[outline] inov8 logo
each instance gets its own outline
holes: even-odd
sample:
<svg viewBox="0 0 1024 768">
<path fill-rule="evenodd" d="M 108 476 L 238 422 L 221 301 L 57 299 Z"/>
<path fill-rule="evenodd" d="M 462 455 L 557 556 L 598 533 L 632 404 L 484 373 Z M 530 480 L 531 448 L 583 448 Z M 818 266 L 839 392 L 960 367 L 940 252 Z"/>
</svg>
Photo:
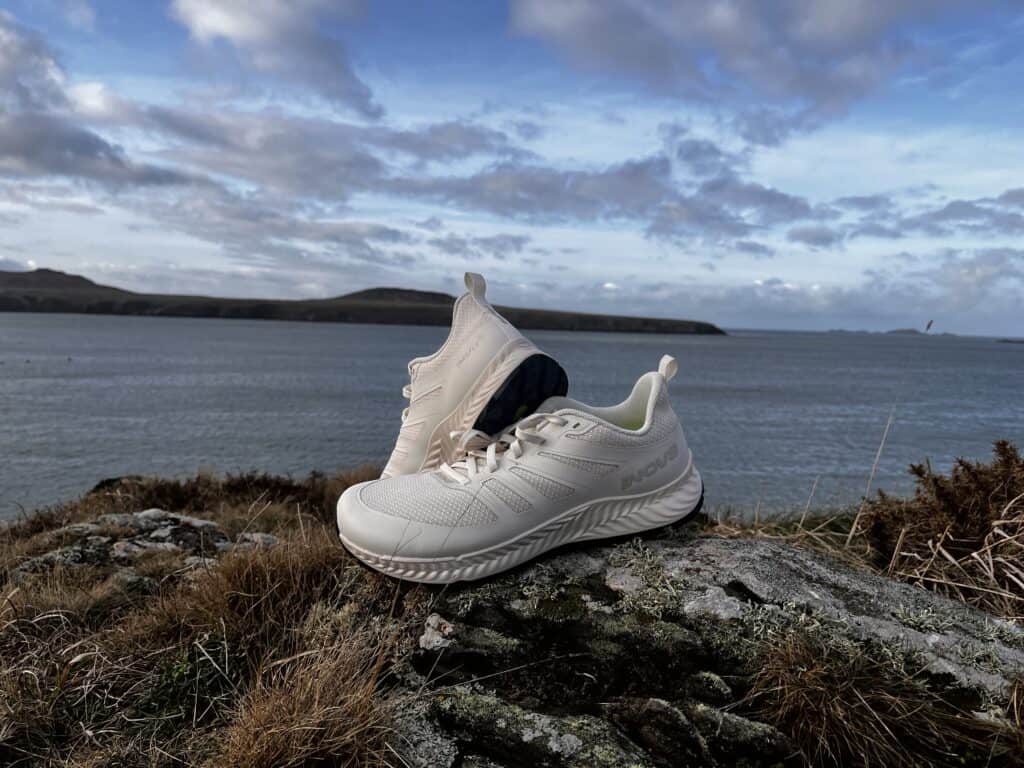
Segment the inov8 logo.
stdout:
<svg viewBox="0 0 1024 768">
<path fill-rule="evenodd" d="M 623 477 L 621 483 L 621 489 L 625 491 L 635 484 L 655 475 L 659 470 L 665 468 L 668 463 L 676 459 L 679 454 L 679 449 L 678 445 L 674 443 L 664 454 L 642 468 Z"/>
</svg>

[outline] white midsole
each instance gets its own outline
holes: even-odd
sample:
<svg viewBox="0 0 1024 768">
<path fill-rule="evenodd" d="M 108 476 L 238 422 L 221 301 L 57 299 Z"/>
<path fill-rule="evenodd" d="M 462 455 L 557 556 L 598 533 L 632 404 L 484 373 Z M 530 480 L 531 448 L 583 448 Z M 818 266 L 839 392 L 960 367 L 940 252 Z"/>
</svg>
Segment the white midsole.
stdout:
<svg viewBox="0 0 1024 768">
<path fill-rule="evenodd" d="M 454 557 L 436 558 L 404 558 L 370 552 L 350 542 L 341 534 L 342 541 L 348 550 L 370 567 L 399 578 L 425 583 L 447 583 L 483 578 L 509 569 L 556 547 L 571 543 L 633 534 L 670 524 L 689 516 L 701 501 L 703 487 L 700 474 L 691 462 L 687 470 L 676 479 L 658 489 L 644 494 L 598 499 L 578 506 L 504 543 Z"/>
</svg>

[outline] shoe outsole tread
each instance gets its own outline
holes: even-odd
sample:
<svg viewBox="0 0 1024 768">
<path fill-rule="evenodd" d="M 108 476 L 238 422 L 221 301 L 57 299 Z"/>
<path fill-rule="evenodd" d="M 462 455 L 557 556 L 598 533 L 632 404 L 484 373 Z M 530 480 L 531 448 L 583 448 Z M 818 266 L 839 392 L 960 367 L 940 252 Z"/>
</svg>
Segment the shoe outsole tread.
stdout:
<svg viewBox="0 0 1024 768">
<path fill-rule="evenodd" d="M 537 353 L 527 358 L 510 374 L 484 407 L 474 423 L 473 428 L 490 435 L 499 433 L 522 418 L 533 413 L 544 401 L 553 396 L 565 396 L 568 390 L 568 377 L 562 366 L 547 354 Z"/>
</svg>

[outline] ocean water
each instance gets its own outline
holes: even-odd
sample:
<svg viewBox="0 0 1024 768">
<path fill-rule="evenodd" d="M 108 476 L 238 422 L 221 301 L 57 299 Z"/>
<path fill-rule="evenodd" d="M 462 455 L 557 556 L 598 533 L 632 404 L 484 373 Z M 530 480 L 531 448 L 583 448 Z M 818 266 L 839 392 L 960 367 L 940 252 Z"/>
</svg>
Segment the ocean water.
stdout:
<svg viewBox="0 0 1024 768">
<path fill-rule="evenodd" d="M 0 518 L 79 495 L 102 479 L 126 474 L 187 475 L 202 468 L 230 472 L 254 469 L 299 475 L 385 461 L 398 428 L 409 359 L 435 350 L 447 329 L 435 328 L 165 318 L 0 314 Z M 814 507 L 854 503 L 864 492 L 888 419 L 893 417 L 872 487 L 902 493 L 910 488 L 906 465 L 925 459 L 946 470 L 956 456 L 985 458 L 998 437 L 1024 442 L 1024 346 L 980 338 L 735 331 L 724 337 L 533 332 L 530 337 L 564 364 L 570 376 L 570 395 L 597 405 L 623 400 L 638 375 L 655 367 L 664 352 L 678 357 L 680 372 L 670 389 L 704 478 L 709 508 L 766 516 L 802 508 L 814 487 Z"/>
</svg>

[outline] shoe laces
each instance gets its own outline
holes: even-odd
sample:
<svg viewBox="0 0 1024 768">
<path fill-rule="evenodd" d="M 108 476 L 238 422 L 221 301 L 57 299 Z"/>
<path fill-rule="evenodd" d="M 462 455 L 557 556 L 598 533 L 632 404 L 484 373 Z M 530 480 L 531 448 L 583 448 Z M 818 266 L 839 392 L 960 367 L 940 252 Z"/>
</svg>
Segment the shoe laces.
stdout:
<svg viewBox="0 0 1024 768">
<path fill-rule="evenodd" d="M 485 472 L 495 472 L 500 466 L 500 457 L 509 456 L 513 461 L 521 457 L 526 443 L 543 444 L 547 438 L 539 432 L 549 425 L 562 426 L 568 423 L 567 419 L 551 414 L 540 413 L 528 416 L 519 421 L 515 426 L 495 438 L 477 430 L 468 430 L 464 432 L 452 432 L 450 436 L 456 443 L 456 455 L 461 457 L 452 464 L 443 463 L 440 469 L 446 476 L 462 484 L 468 483 L 478 474 Z"/>
<path fill-rule="evenodd" d="M 402 387 L 402 396 L 406 399 L 410 401 L 410 405 L 403 409 L 401 417 L 403 425 L 407 421 L 413 402 L 413 397 L 412 382 Z M 417 400 L 424 398 L 441 389 L 442 385 L 438 384 L 419 394 L 416 398 Z"/>
</svg>

